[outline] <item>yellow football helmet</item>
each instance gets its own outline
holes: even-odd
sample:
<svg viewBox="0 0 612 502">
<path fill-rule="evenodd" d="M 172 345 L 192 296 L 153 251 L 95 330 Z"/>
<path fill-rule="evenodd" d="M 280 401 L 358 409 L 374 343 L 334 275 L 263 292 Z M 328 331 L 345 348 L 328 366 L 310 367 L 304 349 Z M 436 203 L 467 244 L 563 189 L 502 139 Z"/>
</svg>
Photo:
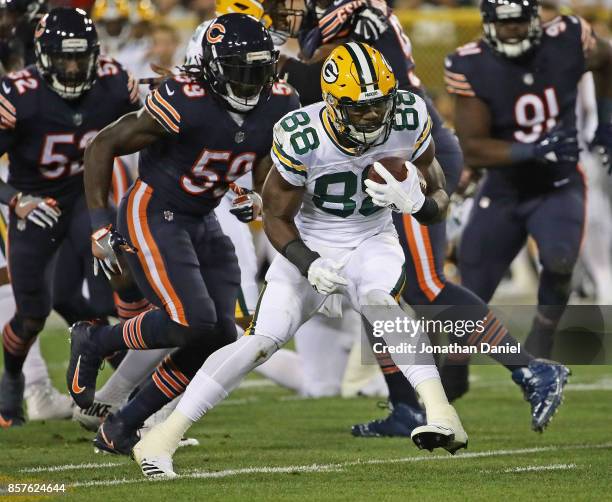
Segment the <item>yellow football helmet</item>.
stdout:
<svg viewBox="0 0 612 502">
<path fill-rule="evenodd" d="M 113 21 L 123 19 L 130 19 L 130 6 L 127 0 L 97 0 L 94 5 L 92 12 L 92 19 L 97 22 L 104 21 Z"/>
<path fill-rule="evenodd" d="M 216 16 L 232 13 L 242 13 L 253 17 L 260 21 L 272 34 L 275 45 L 281 45 L 286 42 L 287 38 L 296 36 L 303 14 L 303 10 L 292 8 L 292 4 L 292 0 L 264 0 L 260 2 L 256 0 L 216 0 Z M 287 8 L 287 2 L 291 3 Z"/>
<path fill-rule="evenodd" d="M 389 64 L 379 51 L 364 43 L 356 42 L 349 42 L 335 48 L 324 62 L 321 73 L 321 87 L 327 113 L 338 135 L 350 144 L 362 148 L 384 143 L 390 134 L 395 109 L 397 90 L 397 81 Z"/>
</svg>

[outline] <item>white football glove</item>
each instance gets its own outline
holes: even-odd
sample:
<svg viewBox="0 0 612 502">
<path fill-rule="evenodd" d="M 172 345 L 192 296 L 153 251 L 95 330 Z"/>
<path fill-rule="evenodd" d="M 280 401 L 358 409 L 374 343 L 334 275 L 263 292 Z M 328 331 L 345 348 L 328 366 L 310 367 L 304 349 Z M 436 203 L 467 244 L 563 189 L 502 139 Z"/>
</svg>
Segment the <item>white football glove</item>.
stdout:
<svg viewBox="0 0 612 502">
<path fill-rule="evenodd" d="M 56 200 L 50 197 L 42 197 L 30 195 L 25 195 L 18 193 L 12 200 L 10 205 L 17 217 L 22 220 L 28 220 L 42 228 L 52 228 L 57 222 L 62 213 Z"/>
<path fill-rule="evenodd" d="M 230 212 L 236 216 L 239 221 L 246 223 L 256 220 L 261 215 L 263 203 L 261 196 L 257 193 L 253 191 L 246 191 L 233 199 Z"/>
<path fill-rule="evenodd" d="M 394 178 L 392 174 L 378 161 L 373 164 L 374 169 L 387 183 L 381 184 L 368 179 L 365 180 L 366 192 L 372 199 L 373 203 L 378 206 L 387 207 L 397 212 L 413 214 L 419 211 L 425 202 L 425 196 L 422 192 L 417 172 L 417 168 L 409 162 L 406 163 L 408 174 L 406 180 L 400 182 Z"/>
<path fill-rule="evenodd" d="M 317 292 L 327 295 L 337 292 L 343 286 L 348 286 L 347 280 L 338 273 L 342 266 L 341 264 L 327 258 L 319 257 L 309 267 L 307 276 L 309 282 Z"/>
<path fill-rule="evenodd" d="M 368 42 L 373 42 L 378 40 L 382 34 L 386 31 L 389 26 L 386 15 L 378 9 L 371 7 L 365 7 L 357 13 L 354 29 L 354 33 L 363 41 Z"/>
<path fill-rule="evenodd" d="M 118 261 L 117 252 L 125 251 L 131 253 L 137 253 L 136 249 L 129 245 L 123 236 L 113 229 L 111 225 L 96 230 L 91 236 L 93 261 L 93 272 L 96 277 L 101 269 L 110 281 L 112 275 L 117 275 L 122 273 L 122 269 Z"/>
</svg>

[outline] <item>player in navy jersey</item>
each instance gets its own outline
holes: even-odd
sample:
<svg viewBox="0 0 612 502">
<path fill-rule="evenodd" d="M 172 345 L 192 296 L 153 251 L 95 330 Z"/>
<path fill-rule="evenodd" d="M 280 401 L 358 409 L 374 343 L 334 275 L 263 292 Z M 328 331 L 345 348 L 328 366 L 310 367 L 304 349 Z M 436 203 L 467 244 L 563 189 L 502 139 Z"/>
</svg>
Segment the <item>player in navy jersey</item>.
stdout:
<svg viewBox="0 0 612 502">
<path fill-rule="evenodd" d="M 92 22 L 83 11 L 62 8 L 53 10 L 40 21 L 35 34 L 36 65 L 10 74 L 0 82 L 0 153 L 8 152 L 9 176 L 7 183 L 0 183 L 0 201 L 11 208 L 8 238 L 10 243 L 8 257 L 10 277 L 18 311 L 3 329 L 3 341 L 5 370 L 0 383 L 0 423 L 5 427 L 20 425 L 24 422 L 22 408 L 23 386 L 22 366 L 30 345 L 43 327 L 52 305 L 52 277 L 54 255 L 63 241 L 69 238 L 84 253 L 89 253 L 88 232 L 90 226 L 83 190 L 83 153 L 87 144 L 99 130 L 137 106 L 138 98 L 135 83 L 116 62 L 99 57 L 97 35 Z"/>
<path fill-rule="evenodd" d="M 20 69 L 35 62 L 34 47 L 34 31 L 37 24 L 48 9 L 46 0 L 0 0 L 0 76 L 12 71 Z"/>
<path fill-rule="evenodd" d="M 117 271 L 113 240 L 125 242 L 123 249 L 133 276 L 146 297 L 159 308 L 143 314 L 123 326 L 99 327 L 84 322 L 72 328 L 71 358 L 67 379 L 71 393 L 79 407 L 88 407 L 94 397 L 96 376 L 102 358 L 113 351 L 128 348 L 138 350 L 182 346 L 162 361 L 148 382 L 127 406 L 106 420 L 99 430 L 95 445 L 116 453 L 128 453 L 136 439 L 136 432 L 144 419 L 181 393 L 209 354 L 236 339 L 234 311 L 241 276 L 232 244 L 222 232 L 212 211 L 235 179 L 253 169 L 256 191 L 260 187 L 271 164 L 272 127 L 281 117 L 298 106 L 298 99 L 289 86 L 275 83 L 278 53 L 274 47 L 270 34 L 261 23 L 244 14 L 228 14 L 217 18 L 210 24 L 203 39 L 203 56 L 199 64 L 185 69 L 192 75 L 169 78 L 147 97 L 144 109 L 128 115 L 100 133 L 86 151 L 86 188 L 90 213 L 94 222 L 93 252 L 113 272 Z M 116 227 L 105 209 L 113 157 L 140 150 L 139 178 L 121 203 Z M 257 215 L 260 198 L 255 192 L 246 196 L 251 202 L 239 216 L 247 221 Z"/>
<path fill-rule="evenodd" d="M 578 255 L 583 231 L 585 204 L 585 185 L 577 164 L 578 156 L 575 116 L 577 85 L 584 72 L 590 70 L 594 72 L 599 104 L 599 137 L 609 136 L 612 119 L 612 49 L 609 44 L 598 39 L 584 20 L 574 16 L 560 16 L 542 26 L 536 0 L 484 0 L 481 6 L 485 36 L 481 39 L 460 48 L 445 61 L 447 89 L 457 96 L 455 124 L 468 164 L 474 168 L 486 168 L 487 174 L 478 194 L 462 239 L 459 258 L 463 283 L 486 300 L 490 299 L 510 264 L 529 236 L 536 241 L 541 269 L 538 293 L 538 311 L 525 344 L 527 350 L 540 357 L 549 357 L 552 351 L 553 335 L 569 297 L 572 271 Z"/>
<path fill-rule="evenodd" d="M 442 121 L 416 75 L 410 40 L 404 32 L 399 21 L 382 1 L 349 0 L 332 3 L 328 0 L 310 1 L 298 36 L 302 53 L 312 58 L 308 64 L 294 59 L 283 60 L 280 72 L 298 90 L 303 104 L 321 91 L 308 76 L 320 70 L 326 50 L 347 38 L 366 41 L 382 52 L 397 75 L 399 88 L 416 92 L 425 99 L 433 124 L 432 133 L 436 146 L 436 157 L 442 166 L 447 182 L 446 190 L 450 194 L 456 189 L 463 164 L 463 156 L 455 135 L 443 125 Z M 407 259 L 406 263 L 407 281 L 401 297 L 418 312 L 427 315 L 428 311 L 419 311 L 419 305 L 450 306 L 438 314 L 437 319 L 448 320 L 468 318 L 475 322 L 486 317 L 486 326 L 478 335 L 469 339 L 455 338 L 453 342 L 476 345 L 486 342 L 501 346 L 518 344 L 483 301 L 466 288 L 446 281 L 443 269 L 446 252 L 446 223 L 442 222 L 427 227 L 420 224 L 409 215 L 394 214 L 393 218 Z M 424 416 L 415 394 L 402 373 L 389 357 L 381 356 L 378 360 L 388 385 L 392 412 L 386 419 L 355 425 L 352 429 L 353 435 L 365 437 L 392 436 L 409 436 L 413 428 L 424 423 Z M 510 361 L 503 356 L 492 356 L 514 372 L 531 365 L 535 373 L 548 375 L 539 381 L 541 385 L 532 402 L 532 427 L 540 431 L 547 423 L 554 410 L 543 405 L 548 398 L 558 404 L 561 399 L 560 387 L 549 385 L 564 369 L 545 363 L 537 362 L 525 351 Z M 443 367 L 441 374 L 449 399 L 454 400 L 467 390 L 467 379 L 455 379 L 457 372 L 466 377 L 468 369 L 463 365 Z M 522 388 L 535 385 L 535 379 L 530 382 L 521 382 Z"/>
</svg>

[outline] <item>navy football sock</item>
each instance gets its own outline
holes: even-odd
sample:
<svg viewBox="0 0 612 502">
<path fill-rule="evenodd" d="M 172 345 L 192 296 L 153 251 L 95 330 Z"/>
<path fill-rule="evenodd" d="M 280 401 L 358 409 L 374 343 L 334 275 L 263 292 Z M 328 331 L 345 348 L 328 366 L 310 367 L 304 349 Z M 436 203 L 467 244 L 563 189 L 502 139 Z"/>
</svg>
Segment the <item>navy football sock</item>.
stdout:
<svg viewBox="0 0 612 502">
<path fill-rule="evenodd" d="M 129 428 L 134 429 L 140 428 L 146 419 L 154 413 L 170 402 L 174 398 L 169 398 L 157 388 L 153 380 L 148 380 L 140 389 L 133 399 L 128 402 L 117 414 L 125 423 Z"/>
<path fill-rule="evenodd" d="M 21 374 L 23 365 L 30 347 L 36 338 L 36 334 L 24 332 L 24 323 L 17 317 L 15 317 L 5 325 L 3 329 L 2 336 L 4 359 L 4 365 L 5 371 L 11 375 L 16 376 Z M 40 330 L 45 325 L 43 321 Z"/>
<path fill-rule="evenodd" d="M 435 318 L 439 320 L 464 321 L 471 321 L 475 323 L 485 321 L 483 329 L 474 331 L 468 336 L 459 336 L 451 335 L 451 340 L 462 345 L 469 345 L 479 347 L 483 342 L 496 347 L 514 347 L 517 352 L 510 354 L 503 354 L 489 353 L 490 356 L 510 370 L 528 365 L 533 358 L 507 330 L 491 311 L 485 302 L 467 288 L 448 282 L 444 288 L 431 304 L 438 305 L 446 305 L 450 306 Z M 468 306 L 472 308 L 461 308 Z M 418 311 L 418 306 L 414 309 Z"/>
<path fill-rule="evenodd" d="M 419 409 L 421 408 L 417 398 L 416 393 L 405 376 L 393 361 L 386 351 L 376 351 L 374 354 L 384 376 L 389 392 L 389 401 L 394 405 L 398 403 L 403 403 L 412 407 Z M 385 343 L 384 340 L 373 337 L 371 324 L 362 316 L 363 323 L 371 346 L 375 343 Z"/>
<path fill-rule="evenodd" d="M 196 332 L 190 328 L 172 321 L 165 311 L 158 309 L 154 309 L 142 313 L 124 323 L 108 326 L 98 326 L 94 328 L 92 338 L 97 348 L 99 354 L 105 357 L 110 355 L 117 351 L 126 349 L 141 350 L 160 348 L 168 348 L 182 346 L 190 342 L 194 335 L 203 334 L 203 330 Z M 211 325 L 210 332 L 213 337 L 214 327 Z"/>
<path fill-rule="evenodd" d="M 220 332 L 218 336 L 208 338 L 199 343 L 186 346 L 165 357 L 152 374 L 151 377 L 119 413 L 128 426 L 135 428 L 141 424 L 150 416 L 175 398 L 182 394 L 192 378 L 200 368 L 208 356 L 223 346 L 235 341 L 235 332 L 230 331 Z"/>
</svg>

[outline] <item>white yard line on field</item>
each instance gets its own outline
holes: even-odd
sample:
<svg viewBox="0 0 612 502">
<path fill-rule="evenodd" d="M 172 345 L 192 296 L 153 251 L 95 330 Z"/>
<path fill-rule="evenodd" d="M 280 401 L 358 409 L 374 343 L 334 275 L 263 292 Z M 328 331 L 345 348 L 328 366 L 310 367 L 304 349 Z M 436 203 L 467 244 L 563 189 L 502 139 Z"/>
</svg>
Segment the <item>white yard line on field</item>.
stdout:
<svg viewBox="0 0 612 502">
<path fill-rule="evenodd" d="M 223 478 L 240 475 L 278 473 L 307 472 L 337 472 L 349 467 L 368 465 L 378 465 L 402 463 L 449 461 L 460 461 L 468 459 L 502 456 L 509 456 L 553 451 L 612 448 L 612 442 L 598 445 L 575 445 L 538 447 L 518 449 L 496 450 L 458 454 L 454 456 L 421 456 L 390 459 L 365 459 L 339 463 L 265 467 L 252 467 L 215 471 L 190 470 L 182 473 L 177 479 Z M 74 483 L 68 486 L 75 488 L 122 485 L 153 481 L 170 481 L 163 478 L 151 479 L 141 478 L 126 478 L 107 480 L 100 480 Z"/>
<path fill-rule="evenodd" d="M 573 463 L 571 464 L 561 464 L 539 465 L 530 466 L 509 468 L 502 471 L 505 473 L 517 473 L 532 472 L 541 471 L 564 470 L 574 469 L 578 466 Z"/>
<path fill-rule="evenodd" d="M 58 472 L 72 470 L 106 468 L 116 467 L 127 464 L 127 462 L 120 463 L 112 462 L 105 463 L 93 463 L 71 464 L 52 466 L 40 466 L 32 468 L 24 468 L 19 470 L 19 472 L 24 473 Z"/>
</svg>

